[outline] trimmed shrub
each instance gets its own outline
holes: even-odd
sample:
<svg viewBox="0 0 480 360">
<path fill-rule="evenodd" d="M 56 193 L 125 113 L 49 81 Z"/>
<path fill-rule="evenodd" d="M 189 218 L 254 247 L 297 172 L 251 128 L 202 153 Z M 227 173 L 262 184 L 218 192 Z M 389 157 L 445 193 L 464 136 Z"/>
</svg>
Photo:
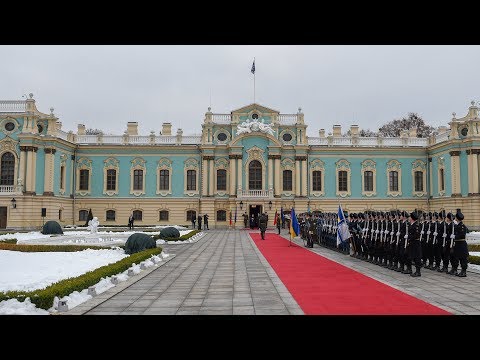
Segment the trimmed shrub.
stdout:
<svg viewBox="0 0 480 360">
<path fill-rule="evenodd" d="M 469 252 L 480 252 L 480 244 L 468 244 L 468 248 Z"/>
<path fill-rule="evenodd" d="M 156 241 L 149 235 L 141 233 L 135 233 L 130 235 L 125 244 L 125 254 L 132 254 L 137 253 L 146 249 L 156 248 Z"/>
<path fill-rule="evenodd" d="M 186 240 L 190 238 L 201 231 L 202 230 L 192 230 L 190 233 L 183 235 L 178 238 L 163 238 L 159 235 L 156 235 L 152 236 L 154 240 L 162 239 L 168 241 L 179 241 Z"/>
<path fill-rule="evenodd" d="M 46 234 L 63 234 L 63 231 L 59 223 L 55 221 L 47 221 L 44 225 L 42 230 L 41 233 L 45 235 Z"/>
<path fill-rule="evenodd" d="M 17 239 L 15 238 L 11 238 L 13 239 L 6 239 L 0 240 L 0 244 L 2 243 L 15 244 L 17 243 Z"/>
<path fill-rule="evenodd" d="M 468 261 L 469 263 L 473 264 L 480 265 L 480 256 L 469 256 Z"/>
<path fill-rule="evenodd" d="M 88 249 L 111 249 L 111 247 L 90 246 L 78 245 L 37 245 L 17 244 L 0 242 L 0 250 L 6 250 L 24 252 L 71 252 L 82 251 Z"/>
<path fill-rule="evenodd" d="M 70 294 L 75 291 L 81 291 L 96 284 L 103 278 L 121 273 L 126 270 L 134 263 L 139 263 L 149 258 L 153 255 L 157 255 L 162 252 L 162 248 L 156 248 L 143 251 L 118 261 L 115 263 L 104 266 L 74 278 L 68 278 L 53 284 L 42 290 L 36 290 L 29 292 L 23 292 L 15 291 L 4 293 L 0 292 L 0 301 L 16 298 L 19 301 L 24 301 L 27 297 L 39 308 L 47 310 L 52 307 L 55 296 L 61 298 Z"/>
<path fill-rule="evenodd" d="M 160 238 L 164 239 L 169 238 L 178 238 L 180 237 L 180 233 L 179 230 L 173 227 L 166 227 L 160 231 Z"/>
</svg>

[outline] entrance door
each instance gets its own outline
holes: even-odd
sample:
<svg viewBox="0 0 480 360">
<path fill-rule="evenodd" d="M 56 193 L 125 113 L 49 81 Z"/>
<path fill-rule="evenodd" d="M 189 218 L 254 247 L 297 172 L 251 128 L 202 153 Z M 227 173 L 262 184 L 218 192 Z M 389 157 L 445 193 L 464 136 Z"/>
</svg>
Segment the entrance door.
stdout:
<svg viewBox="0 0 480 360">
<path fill-rule="evenodd" d="M 262 205 L 250 205 L 249 208 L 249 214 L 250 224 L 250 228 L 258 228 L 258 218 L 262 211 Z"/>
<path fill-rule="evenodd" d="M 0 227 L 1 229 L 5 229 L 7 225 L 7 207 L 0 207 Z"/>
</svg>

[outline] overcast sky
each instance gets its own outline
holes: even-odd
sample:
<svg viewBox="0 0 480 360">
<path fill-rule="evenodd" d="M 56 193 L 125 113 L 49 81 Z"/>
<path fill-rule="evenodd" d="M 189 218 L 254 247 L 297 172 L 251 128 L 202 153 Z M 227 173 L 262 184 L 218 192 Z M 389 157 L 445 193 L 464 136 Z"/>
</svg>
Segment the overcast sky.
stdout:
<svg viewBox="0 0 480 360">
<path fill-rule="evenodd" d="M 0 46 L 0 100 L 21 99 L 23 94 L 34 93 L 38 109 L 46 114 L 53 105 L 56 114 L 63 123 L 63 129 L 76 131 L 78 122 L 89 128 L 100 128 L 104 133 L 123 134 L 127 121 L 138 121 L 140 135 L 148 135 L 151 130 L 160 131 L 162 122 L 172 122 L 174 134 L 177 128 L 182 128 L 185 135 L 200 133 L 204 114 L 210 104 L 214 113 L 227 113 L 253 102 L 253 75 L 250 71 L 254 56 L 256 60 L 256 102 L 286 114 L 295 113 L 300 106 L 304 114 L 309 136 L 318 136 L 318 130 L 323 127 L 329 132 L 334 124 L 340 124 L 344 133 L 351 124 L 358 124 L 360 128 L 376 130 L 385 122 L 416 112 L 431 126 L 447 125 L 454 111 L 459 118 L 465 115 L 472 100 L 480 101 L 480 46 L 325 46 L 321 45 L 299 46 L 292 45 L 278 46 L 165 45 L 139 46 L 26 46 Z"/>
</svg>

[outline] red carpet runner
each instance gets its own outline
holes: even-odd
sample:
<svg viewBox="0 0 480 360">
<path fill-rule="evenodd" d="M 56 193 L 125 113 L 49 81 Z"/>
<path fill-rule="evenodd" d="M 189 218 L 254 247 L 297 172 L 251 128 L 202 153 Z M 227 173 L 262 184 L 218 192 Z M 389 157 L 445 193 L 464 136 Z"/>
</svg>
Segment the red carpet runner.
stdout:
<svg viewBox="0 0 480 360">
<path fill-rule="evenodd" d="M 266 240 L 261 240 L 260 234 L 251 232 L 251 236 L 258 248 L 302 309 L 306 315 L 393 315 L 430 315 L 449 314 L 448 312 L 366 276 L 360 273 L 294 244 L 289 247 L 289 241 L 273 233 L 266 233 Z"/>
</svg>

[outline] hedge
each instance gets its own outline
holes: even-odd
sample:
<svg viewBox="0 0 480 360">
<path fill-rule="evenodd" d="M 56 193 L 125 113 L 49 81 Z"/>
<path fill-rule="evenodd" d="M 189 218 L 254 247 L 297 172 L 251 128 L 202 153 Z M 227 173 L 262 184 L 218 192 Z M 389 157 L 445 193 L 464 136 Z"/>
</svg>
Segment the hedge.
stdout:
<svg viewBox="0 0 480 360">
<path fill-rule="evenodd" d="M 17 243 L 17 239 L 16 238 L 12 238 L 10 239 L 6 239 L 0 240 L 0 244 L 4 243 L 9 244 L 15 244 Z"/>
<path fill-rule="evenodd" d="M 473 264 L 480 265 L 480 256 L 474 256 L 470 255 L 468 259 L 469 263 Z"/>
<path fill-rule="evenodd" d="M 39 308 L 47 310 L 53 306 L 55 296 L 61 298 L 70 294 L 75 291 L 81 291 L 96 284 L 103 278 L 121 273 L 131 267 L 133 263 L 137 264 L 149 258 L 153 255 L 161 254 L 162 248 L 155 248 L 146 250 L 129 256 L 114 263 L 96 269 L 74 278 L 65 279 L 51 285 L 44 289 L 27 292 L 16 291 L 12 291 L 5 293 L 0 292 L 0 301 L 16 298 L 19 301 L 24 301 L 27 297 Z"/>
<path fill-rule="evenodd" d="M 19 244 L 0 242 L 0 250 L 7 250 L 25 252 L 71 252 L 82 251 L 88 249 L 111 249 L 112 247 L 89 246 L 83 245 L 35 245 Z"/>
<path fill-rule="evenodd" d="M 480 252 L 480 244 L 468 244 L 468 248 L 469 252 Z"/>
<path fill-rule="evenodd" d="M 183 235 L 178 238 L 163 238 L 163 240 L 170 241 L 181 241 L 186 240 L 190 238 L 201 231 L 202 230 L 192 230 L 190 233 Z M 161 238 L 159 234 L 158 235 L 154 235 L 152 236 L 154 240 L 162 239 Z"/>
</svg>

